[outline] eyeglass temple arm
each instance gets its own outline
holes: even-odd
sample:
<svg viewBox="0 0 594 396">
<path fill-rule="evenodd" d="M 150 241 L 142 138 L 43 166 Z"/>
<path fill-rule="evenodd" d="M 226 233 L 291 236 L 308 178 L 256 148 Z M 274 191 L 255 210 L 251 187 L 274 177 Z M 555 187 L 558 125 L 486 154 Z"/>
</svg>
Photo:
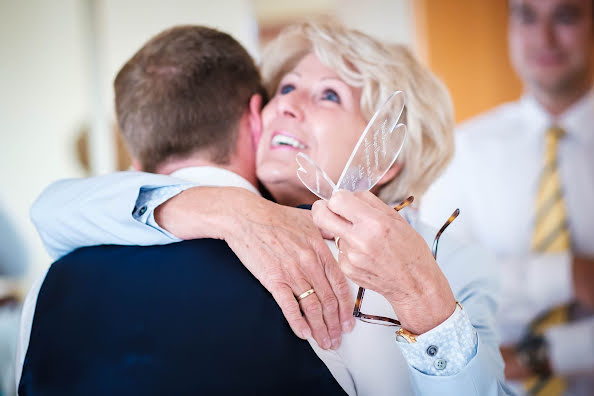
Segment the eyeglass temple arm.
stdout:
<svg viewBox="0 0 594 396">
<path fill-rule="evenodd" d="M 441 235 L 445 230 L 456 218 L 460 214 L 460 210 L 458 207 L 450 216 L 438 232 L 434 240 L 432 248 L 432 254 L 434 258 L 435 260 L 436 258 L 439 240 Z"/>
</svg>

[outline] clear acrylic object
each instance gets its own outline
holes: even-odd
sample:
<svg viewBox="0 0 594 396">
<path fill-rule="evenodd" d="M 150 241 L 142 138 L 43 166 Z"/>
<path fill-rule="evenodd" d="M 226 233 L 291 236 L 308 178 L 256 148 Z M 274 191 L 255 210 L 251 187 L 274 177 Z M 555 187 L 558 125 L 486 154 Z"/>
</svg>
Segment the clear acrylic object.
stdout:
<svg viewBox="0 0 594 396">
<path fill-rule="evenodd" d="M 405 106 L 405 94 L 401 91 L 396 91 L 390 95 L 371 119 L 356 145 L 336 185 L 332 181 L 328 175 L 310 158 L 305 153 L 298 153 L 296 159 L 300 167 L 297 172 L 299 179 L 310 191 L 322 199 L 328 200 L 334 191 L 341 189 L 352 191 L 369 191 L 382 178 L 395 162 L 403 147 L 406 134 L 406 125 L 398 123 Z"/>
</svg>

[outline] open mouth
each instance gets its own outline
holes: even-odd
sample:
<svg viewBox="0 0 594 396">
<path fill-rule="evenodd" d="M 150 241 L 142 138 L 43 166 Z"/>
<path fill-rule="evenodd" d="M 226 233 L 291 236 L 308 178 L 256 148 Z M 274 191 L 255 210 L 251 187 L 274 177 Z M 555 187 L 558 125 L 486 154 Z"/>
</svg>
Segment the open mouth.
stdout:
<svg viewBox="0 0 594 396">
<path fill-rule="evenodd" d="M 293 149 L 303 150 L 308 147 L 303 143 L 293 136 L 287 134 L 281 133 L 276 133 L 273 137 L 271 141 L 271 147 L 276 148 L 295 148 Z"/>
</svg>

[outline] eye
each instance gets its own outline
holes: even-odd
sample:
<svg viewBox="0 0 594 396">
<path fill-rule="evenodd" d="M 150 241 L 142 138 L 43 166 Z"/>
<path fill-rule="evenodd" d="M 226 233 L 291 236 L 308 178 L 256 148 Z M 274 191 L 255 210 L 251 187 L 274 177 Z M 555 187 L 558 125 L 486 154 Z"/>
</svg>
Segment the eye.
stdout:
<svg viewBox="0 0 594 396">
<path fill-rule="evenodd" d="M 555 12 L 554 17 L 555 22 L 562 25 L 570 25 L 575 24 L 579 20 L 580 14 L 579 10 L 573 7 L 563 7 Z"/>
<path fill-rule="evenodd" d="M 279 93 L 282 95 L 288 94 L 295 89 L 294 85 L 290 84 L 284 84 L 280 86 Z"/>
<path fill-rule="evenodd" d="M 533 24 L 536 20 L 536 12 L 531 8 L 527 6 L 523 5 L 521 6 L 517 6 L 512 9 L 512 14 L 521 24 L 528 25 Z"/>
<path fill-rule="evenodd" d="M 322 100 L 326 100 L 331 101 L 338 103 L 342 103 L 341 102 L 339 95 L 334 90 L 330 89 L 325 89 L 322 95 Z"/>
</svg>

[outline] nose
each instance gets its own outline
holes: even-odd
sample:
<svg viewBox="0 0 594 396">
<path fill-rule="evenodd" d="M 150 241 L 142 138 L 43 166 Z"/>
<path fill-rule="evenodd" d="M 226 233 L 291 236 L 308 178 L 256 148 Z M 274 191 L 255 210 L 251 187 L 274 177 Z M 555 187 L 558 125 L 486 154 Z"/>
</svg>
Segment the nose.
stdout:
<svg viewBox="0 0 594 396">
<path fill-rule="evenodd" d="M 535 34 L 540 44 L 546 47 L 551 47 L 555 45 L 557 40 L 556 35 L 555 24 L 551 21 L 542 21 L 539 25 L 537 31 Z"/>
<path fill-rule="evenodd" d="M 303 120 L 304 110 L 303 112 L 304 100 L 303 95 L 296 90 L 287 94 L 279 96 L 278 105 L 277 109 L 279 114 L 284 117 L 292 118 L 296 119 L 300 121 Z"/>
</svg>

